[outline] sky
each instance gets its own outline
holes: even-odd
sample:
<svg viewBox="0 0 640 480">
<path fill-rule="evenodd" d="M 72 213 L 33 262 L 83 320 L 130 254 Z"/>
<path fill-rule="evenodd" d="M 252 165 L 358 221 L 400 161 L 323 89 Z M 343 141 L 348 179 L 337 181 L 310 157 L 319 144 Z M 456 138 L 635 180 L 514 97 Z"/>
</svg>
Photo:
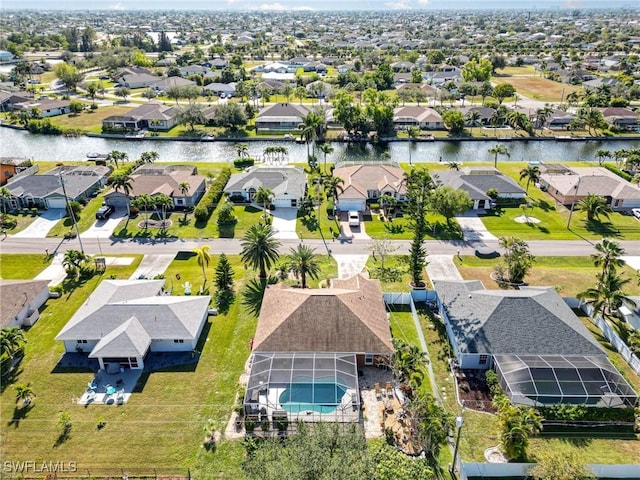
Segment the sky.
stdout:
<svg viewBox="0 0 640 480">
<path fill-rule="evenodd" d="M 370 10 L 425 9 L 429 10 L 448 9 L 515 9 L 582 8 L 595 8 L 610 9 L 624 7 L 638 7 L 638 0 L 462 0 L 176 0 L 63 0 L 0 0 L 0 10 L 23 9 L 72 10 L 234 10 L 290 11 L 295 10 Z"/>
</svg>

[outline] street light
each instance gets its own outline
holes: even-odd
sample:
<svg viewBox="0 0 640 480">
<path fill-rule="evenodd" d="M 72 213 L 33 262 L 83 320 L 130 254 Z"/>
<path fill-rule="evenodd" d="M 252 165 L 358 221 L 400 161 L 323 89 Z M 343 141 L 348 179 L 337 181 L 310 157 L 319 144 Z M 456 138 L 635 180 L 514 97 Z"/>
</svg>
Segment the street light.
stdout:
<svg viewBox="0 0 640 480">
<path fill-rule="evenodd" d="M 458 430 L 457 433 L 457 437 L 454 450 L 453 460 L 451 465 L 450 472 L 452 474 L 455 472 L 456 466 L 457 457 L 461 435 L 462 428 L 464 421 L 464 414 L 466 405 L 464 400 L 462 400 L 462 408 L 459 416 L 456 417 L 455 422 L 456 426 Z"/>
<path fill-rule="evenodd" d="M 570 230 L 570 225 L 572 216 L 576 201 L 580 184 L 581 180 L 581 177 L 579 176 L 577 184 L 574 187 L 574 194 L 572 202 L 569 216 L 567 225 L 567 229 Z"/>
</svg>

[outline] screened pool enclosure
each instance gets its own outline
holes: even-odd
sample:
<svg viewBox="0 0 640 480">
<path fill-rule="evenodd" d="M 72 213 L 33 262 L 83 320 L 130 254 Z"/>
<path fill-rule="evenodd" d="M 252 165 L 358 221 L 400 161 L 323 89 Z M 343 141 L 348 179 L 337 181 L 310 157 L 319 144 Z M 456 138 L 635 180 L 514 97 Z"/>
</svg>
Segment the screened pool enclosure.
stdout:
<svg viewBox="0 0 640 480">
<path fill-rule="evenodd" d="M 560 403 L 598 407 L 634 407 L 637 403 L 637 394 L 605 356 L 515 355 L 494 355 L 494 362 L 500 385 L 513 403 L 534 406 L 546 406 Z"/>
<path fill-rule="evenodd" d="M 245 415 L 257 415 L 260 420 L 266 419 L 270 421 L 286 417 L 290 422 L 301 421 L 358 422 L 360 407 L 356 358 L 355 354 L 336 353 L 253 353 L 251 369 L 244 401 Z"/>
</svg>

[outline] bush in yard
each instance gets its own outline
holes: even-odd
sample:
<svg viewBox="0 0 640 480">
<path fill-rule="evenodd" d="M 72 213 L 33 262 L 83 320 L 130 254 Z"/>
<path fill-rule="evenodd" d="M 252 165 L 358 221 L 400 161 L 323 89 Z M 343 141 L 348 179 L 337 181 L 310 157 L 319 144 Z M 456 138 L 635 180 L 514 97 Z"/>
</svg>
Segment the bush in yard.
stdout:
<svg viewBox="0 0 640 480">
<path fill-rule="evenodd" d="M 234 167 L 237 168 L 241 169 L 249 167 L 254 165 L 256 161 L 252 158 L 242 157 L 234 160 Z"/>
<path fill-rule="evenodd" d="M 213 182 L 194 210 L 194 215 L 197 221 L 202 222 L 207 220 L 216 207 L 222 196 L 224 188 L 229 180 L 232 171 L 228 168 L 224 168 L 219 174 Z"/>
<path fill-rule="evenodd" d="M 77 220 L 79 216 L 82 209 L 82 207 L 80 203 L 76 201 L 72 201 L 68 203 L 66 211 L 67 211 L 67 216 L 71 216 L 71 211 Z"/>
</svg>

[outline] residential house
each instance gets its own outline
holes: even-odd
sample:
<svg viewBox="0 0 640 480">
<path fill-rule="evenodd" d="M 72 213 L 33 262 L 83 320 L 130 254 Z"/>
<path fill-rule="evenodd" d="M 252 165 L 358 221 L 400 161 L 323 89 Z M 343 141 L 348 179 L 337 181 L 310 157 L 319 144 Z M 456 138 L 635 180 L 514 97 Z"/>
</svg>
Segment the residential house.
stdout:
<svg viewBox="0 0 640 480">
<path fill-rule="evenodd" d="M 180 67 L 180 72 L 182 76 L 187 77 L 193 75 L 204 75 L 211 70 L 210 69 L 200 65 L 190 65 L 188 66 Z"/>
<path fill-rule="evenodd" d="M 283 207 L 292 207 L 297 208 L 306 193 L 306 177 L 303 169 L 299 167 L 287 166 L 277 167 L 255 166 L 246 171 L 233 174 L 223 191 L 232 199 L 242 197 L 243 201 L 252 202 L 259 187 L 273 191 L 273 204 L 276 208 Z"/>
<path fill-rule="evenodd" d="M 130 89 L 135 89 L 140 88 L 151 87 L 157 83 L 160 77 L 147 73 L 141 73 L 137 74 L 129 74 L 120 76 L 116 81 L 120 87 L 126 87 Z"/>
<path fill-rule="evenodd" d="M 228 62 L 224 59 L 221 58 L 217 58 L 205 63 L 204 65 L 217 70 L 221 70 L 227 67 L 228 66 Z"/>
<path fill-rule="evenodd" d="M 489 125 L 491 117 L 495 112 L 494 108 L 486 107 L 466 107 L 461 109 L 461 111 L 465 116 L 465 118 L 469 118 L 469 117 L 473 112 L 477 112 L 480 114 L 478 122 L 482 125 Z"/>
<path fill-rule="evenodd" d="M 560 111 L 555 111 L 548 118 L 546 123 L 546 127 L 550 129 L 561 129 L 568 130 L 572 121 L 576 119 L 575 115 L 568 112 Z"/>
<path fill-rule="evenodd" d="M 15 103 L 13 106 L 14 110 L 30 110 L 34 108 L 38 109 L 42 117 L 50 117 L 70 113 L 70 100 L 61 100 L 49 99 L 37 100 L 29 99 L 28 101 L 21 103 Z"/>
<path fill-rule="evenodd" d="M 633 330 L 640 330 L 640 296 L 627 296 L 631 301 L 635 303 L 635 307 L 631 306 L 623 305 L 618 308 L 619 313 L 623 316 L 624 320 L 628 323 Z"/>
<path fill-rule="evenodd" d="M 513 403 L 534 406 L 545 406 L 563 403 L 607 407 L 634 407 L 637 403 L 637 395 L 608 359 L 606 354 L 581 321 L 552 287 L 522 287 L 518 290 L 486 290 L 481 281 L 456 281 L 434 280 L 438 308 L 441 315 L 459 368 L 477 370 L 494 369 L 503 390 Z"/>
<path fill-rule="evenodd" d="M 408 61 L 399 61 L 391 64 L 391 68 L 392 68 L 394 72 L 410 72 L 417 66 L 413 63 Z"/>
<path fill-rule="evenodd" d="M 49 280 L 4 280 L 0 279 L 0 303 L 2 307 L 0 310 L 0 328 L 30 326 L 34 325 L 39 318 L 39 310 L 49 297 L 50 293 L 48 288 Z"/>
<path fill-rule="evenodd" d="M 603 118 L 610 124 L 620 129 L 629 130 L 640 131 L 640 113 L 627 108 L 617 107 L 610 107 L 602 109 Z"/>
<path fill-rule="evenodd" d="M 223 83 L 214 82 L 208 84 L 203 87 L 203 90 L 206 96 L 207 93 L 219 96 L 231 96 L 235 95 L 236 89 L 236 83 L 231 83 L 227 84 Z"/>
<path fill-rule="evenodd" d="M 256 127 L 256 131 L 263 130 L 295 130 L 303 123 L 310 110 L 307 107 L 290 103 L 277 103 L 262 110 L 258 115 L 255 122 Z"/>
<path fill-rule="evenodd" d="M 14 110 L 16 105 L 25 104 L 34 100 L 27 92 L 21 92 L 17 93 L 5 91 L 0 91 L 0 112 L 6 112 Z"/>
<path fill-rule="evenodd" d="M 38 208 L 42 209 L 55 208 L 66 208 L 67 201 L 78 201 L 82 199 L 89 199 L 94 193 L 105 185 L 110 168 L 103 166 L 79 166 L 75 167 L 58 167 L 42 175 L 20 175 L 9 180 L 5 187 L 11 192 L 11 197 L 8 201 L 10 208 Z"/>
<path fill-rule="evenodd" d="M 631 183 L 602 167 L 573 167 L 569 168 L 561 165 L 555 166 L 545 166 L 541 167 L 540 188 L 545 191 L 560 203 L 566 206 L 575 205 L 590 194 L 603 197 L 611 208 L 615 210 L 626 210 L 640 207 L 640 187 Z"/>
<path fill-rule="evenodd" d="M 9 179 L 29 168 L 32 164 L 30 160 L 26 158 L 12 157 L 0 157 L 0 185 L 6 184 Z"/>
<path fill-rule="evenodd" d="M 196 86 L 196 82 L 180 77 L 175 76 L 173 77 L 168 77 L 164 79 L 157 81 L 152 85 L 155 90 L 159 92 L 164 92 L 173 87 L 177 87 Z"/>
<path fill-rule="evenodd" d="M 333 175 L 343 180 L 343 191 L 338 193 L 338 210 L 345 211 L 357 211 L 362 212 L 367 209 L 367 202 L 374 202 L 384 195 L 391 195 L 398 201 L 406 201 L 406 187 L 404 183 L 404 172 L 401 168 L 391 165 L 357 165 L 353 166 L 335 168 Z"/>
<path fill-rule="evenodd" d="M 131 66 L 127 66 L 129 67 L 124 67 L 117 70 L 115 74 L 112 75 L 112 79 L 119 84 L 118 80 L 125 76 L 146 74 L 147 75 L 152 75 L 152 71 L 150 69 L 143 67 Z M 157 80 L 157 77 L 154 78 Z"/>
<path fill-rule="evenodd" d="M 102 126 L 103 130 L 133 130 L 148 129 L 162 131 L 167 131 L 174 127 L 178 122 L 179 115 L 182 109 L 178 106 L 168 106 L 158 102 L 148 102 L 132 109 L 127 114 L 121 115 L 114 115 L 107 117 L 102 120 Z"/>
<path fill-rule="evenodd" d="M 491 207 L 492 199 L 486 194 L 490 190 L 497 190 L 499 199 L 519 200 L 525 198 L 527 192 L 510 177 L 504 175 L 498 170 L 492 167 L 466 167 L 459 171 L 455 170 L 441 171 L 433 174 L 435 180 L 444 186 L 449 186 L 456 190 L 465 190 L 473 201 L 473 209 L 486 209 Z"/>
<path fill-rule="evenodd" d="M 145 359 L 150 352 L 189 352 L 195 350 L 200 336 L 208 317 L 211 296 L 175 296 L 163 294 L 164 280 L 104 280 L 76 312 L 54 339 L 64 342 L 65 352 L 88 354 L 88 358 L 97 358 L 101 369 L 107 369 L 111 363 L 121 368 L 140 369 L 144 368 Z"/>
<path fill-rule="evenodd" d="M 359 275 L 344 280 L 332 279 L 324 289 L 292 288 L 284 284 L 269 285 L 265 291 L 252 348 L 251 370 L 244 399 L 244 407 L 247 417 L 265 415 L 269 420 L 355 422 L 360 420 L 358 369 L 365 365 L 373 365 L 376 360 L 388 361 L 394 350 L 386 311 L 379 282 Z"/>
<path fill-rule="evenodd" d="M 174 165 L 166 167 L 152 164 L 147 164 L 137 169 L 131 176 L 131 183 L 132 187 L 128 194 L 122 191 L 111 190 L 105 196 L 105 203 L 114 207 L 124 207 L 129 209 L 132 200 L 143 194 L 153 195 L 164 194 L 172 199 L 174 207 L 182 209 L 194 207 L 206 192 L 206 177 L 197 174 L 197 170 L 193 167 L 188 166 Z M 188 187 L 187 192 L 182 191 L 181 185 L 186 183 Z"/>
<path fill-rule="evenodd" d="M 410 106 L 406 106 L 404 107 L 399 107 L 394 109 L 393 121 L 394 127 L 398 130 L 413 126 L 423 129 L 440 129 L 444 128 L 444 124 L 441 115 L 433 109 L 428 107 Z"/>
</svg>

